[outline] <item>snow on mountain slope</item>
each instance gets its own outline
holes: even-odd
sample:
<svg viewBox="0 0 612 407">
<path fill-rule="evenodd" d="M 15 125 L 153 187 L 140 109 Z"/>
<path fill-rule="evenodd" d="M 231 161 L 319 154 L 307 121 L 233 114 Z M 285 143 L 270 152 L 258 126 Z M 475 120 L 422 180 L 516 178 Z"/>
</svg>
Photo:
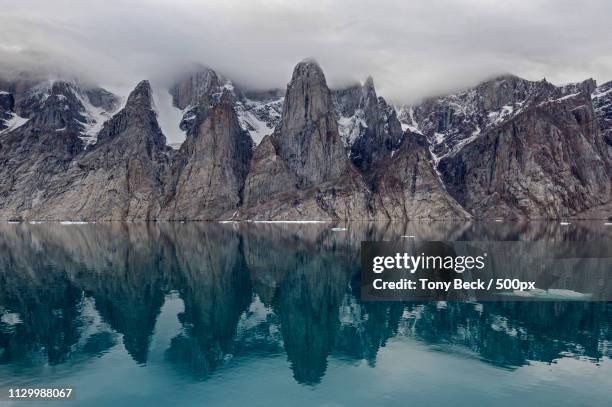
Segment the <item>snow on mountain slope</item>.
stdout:
<svg viewBox="0 0 612 407">
<path fill-rule="evenodd" d="M 272 92 L 255 92 L 239 95 L 235 103 L 235 107 L 241 127 L 249 133 L 255 145 L 258 145 L 263 138 L 273 132 L 276 126 L 280 121 L 284 96 L 279 92 L 270 91 Z"/>
<path fill-rule="evenodd" d="M 593 93 L 592 98 L 595 112 L 599 121 L 604 139 L 612 149 L 612 81 L 599 86 Z"/>
<path fill-rule="evenodd" d="M 280 120 L 284 96 L 280 90 L 258 91 L 251 91 L 240 89 L 230 80 L 223 77 L 210 68 L 200 67 L 199 71 L 185 76 L 174 85 L 170 90 L 173 105 L 181 112 L 180 128 L 188 134 L 196 122 L 195 119 L 206 115 L 210 108 L 219 102 L 224 92 L 230 92 L 234 101 L 234 108 L 238 116 L 239 122 L 242 128 L 249 133 L 256 146 L 264 136 L 272 133 Z"/>
<path fill-rule="evenodd" d="M 9 90 L 3 90 L 3 96 L 8 95 L 18 102 L 13 104 L 8 112 L 10 116 L 3 124 L 3 133 L 12 131 L 26 123 L 34 117 L 46 126 L 51 126 L 56 132 L 71 131 L 79 133 L 86 146 L 94 143 L 103 123 L 110 118 L 117 109 L 119 104 L 119 99 L 111 93 L 101 88 L 80 87 L 77 83 L 59 80 L 48 80 L 37 82 L 16 94 Z M 17 89 L 21 87 L 12 86 Z"/>
<path fill-rule="evenodd" d="M 166 139 L 167 144 L 174 149 L 178 149 L 184 141 L 186 137 L 186 131 L 180 127 L 185 111 L 178 108 L 173 102 L 171 94 L 168 91 L 168 89 L 158 87 L 154 87 L 153 92 L 153 97 L 158 123 Z"/>
<path fill-rule="evenodd" d="M 398 106 L 398 116 L 404 129 L 423 134 L 427 137 L 436 163 L 443 157 L 455 154 L 466 145 L 477 139 L 479 135 L 508 121 L 530 108 L 541 104 L 561 102 L 565 99 L 577 96 L 583 91 L 588 92 L 590 88 L 594 88 L 594 81 L 588 80 L 580 83 L 556 86 L 546 81 L 530 81 L 511 75 L 506 75 L 484 82 L 473 88 L 453 94 L 428 99 L 421 103 L 413 106 Z"/>
<path fill-rule="evenodd" d="M 24 124 L 29 120 L 20 116 L 15 113 L 10 113 L 7 118 L 0 122 L 3 126 L 0 126 L 0 134 L 7 133 L 18 128 Z"/>
<path fill-rule="evenodd" d="M 369 160 L 371 154 L 384 156 L 393 151 L 399 144 L 403 132 L 393 107 L 388 105 L 382 97 L 377 96 L 372 78 L 368 77 L 363 85 L 357 84 L 345 88 L 332 90 L 334 106 L 338 120 L 338 131 L 349 155 L 359 166 L 364 159 Z M 381 149 L 385 151 L 377 151 Z"/>
</svg>

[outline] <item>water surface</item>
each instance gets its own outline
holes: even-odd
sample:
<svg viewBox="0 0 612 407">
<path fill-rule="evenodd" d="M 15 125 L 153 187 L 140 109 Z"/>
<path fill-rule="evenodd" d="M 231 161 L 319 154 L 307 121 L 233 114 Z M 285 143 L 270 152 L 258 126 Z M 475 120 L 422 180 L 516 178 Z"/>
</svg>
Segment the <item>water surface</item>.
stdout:
<svg viewBox="0 0 612 407">
<path fill-rule="evenodd" d="M 393 240 L 408 236 L 425 240 L 449 240 L 600 241 L 612 239 L 612 227 L 601 223 L 419 223 L 352 223 L 335 230 L 331 224 L 206 223 L 93 224 L 77 225 L 45 224 L 0 224 L 0 387 L 66 386 L 75 388 L 75 398 L 69 405 L 105 406 L 112 405 L 241 405 L 245 406 L 302 405 L 537 406 L 608 406 L 612 404 L 612 304 L 600 302 L 423 302 L 363 302 L 359 301 L 360 241 L 365 240 Z M 68 402 L 44 402 L 26 404 L 63 405 Z"/>
</svg>

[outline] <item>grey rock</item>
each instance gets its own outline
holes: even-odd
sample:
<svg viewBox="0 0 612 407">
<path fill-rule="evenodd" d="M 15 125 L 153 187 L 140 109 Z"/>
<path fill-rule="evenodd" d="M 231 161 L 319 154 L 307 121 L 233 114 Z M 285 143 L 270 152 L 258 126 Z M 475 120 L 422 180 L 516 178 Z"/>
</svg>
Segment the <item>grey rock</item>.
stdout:
<svg viewBox="0 0 612 407">
<path fill-rule="evenodd" d="M 282 120 L 272 137 L 279 154 L 286 162 L 289 168 L 296 177 L 300 188 L 311 186 L 338 178 L 348 170 L 349 166 L 339 134 L 330 91 L 327 86 L 324 74 L 318 64 L 311 60 L 306 60 L 299 63 L 294 69 L 292 79 L 288 85 L 283 108 Z"/>
<path fill-rule="evenodd" d="M 382 97 L 377 97 L 372 78 L 368 77 L 362 89 L 362 94 L 358 108 L 363 112 L 366 126 L 350 147 L 350 158 L 357 168 L 367 180 L 372 180 L 375 170 L 398 148 L 403 136 L 403 132 L 395 111 Z"/>
<path fill-rule="evenodd" d="M 232 215 L 242 202 L 243 187 L 252 153 L 252 142 L 247 133 L 241 129 L 233 105 L 233 97 L 225 91 L 221 99 L 204 118 L 196 119 L 199 123 L 197 131 L 184 142 L 174 160 L 167 183 L 166 202 L 160 216 L 164 219 L 212 220 Z"/>
<path fill-rule="evenodd" d="M 414 132 L 406 135 L 399 148 L 389 160 L 377 169 L 376 177 L 377 181 L 377 210 L 391 219 L 468 219 L 472 217 L 450 196 L 431 162 L 431 157 L 425 137 Z"/>
<path fill-rule="evenodd" d="M 85 89 L 84 92 L 91 104 L 95 107 L 101 108 L 109 112 L 115 111 L 117 109 L 119 102 L 119 98 L 115 95 L 102 88 L 96 87 L 94 88 Z"/>
<path fill-rule="evenodd" d="M 211 107 L 219 101 L 222 90 L 223 79 L 219 77 L 215 71 L 206 67 L 199 67 L 198 69 L 180 79 L 171 87 L 169 91 L 172 97 L 174 106 L 184 111 L 180 124 L 180 128 L 190 136 L 197 131 L 198 123 L 195 118 L 203 119 L 210 112 Z"/>
<path fill-rule="evenodd" d="M 14 98 L 12 94 L 4 91 L 0 91 L 0 132 L 8 127 L 7 121 L 13 117 L 14 103 Z"/>
<path fill-rule="evenodd" d="M 104 124 L 95 145 L 73 158 L 65 172 L 56 175 L 39 197 L 35 205 L 24 214 L 24 218 L 35 219 L 108 220 L 147 220 L 156 219 L 159 213 L 163 187 L 163 179 L 169 165 L 168 150 L 165 143 L 165 139 L 157 123 L 156 115 L 152 108 L 151 88 L 147 81 L 141 81 L 130 95 L 124 108 Z"/>
<path fill-rule="evenodd" d="M 604 204 L 610 200 L 609 154 L 601 135 L 589 93 L 583 91 L 566 95 L 555 90 L 547 94 L 540 95 L 528 106 L 510 119 L 488 129 L 457 151 L 442 158 L 439 167 L 448 190 L 464 207 L 478 217 L 541 218 L 555 218 L 572 217 L 590 208 Z"/>
<path fill-rule="evenodd" d="M 245 189 L 245 205 L 239 212 L 239 218 L 258 219 L 364 219 L 371 218 L 370 193 L 367 187 L 347 157 L 339 134 L 330 90 L 327 86 L 323 72 L 315 61 L 306 60 L 299 63 L 295 68 L 286 93 L 281 122 L 271 137 L 266 137 L 255 151 Z"/>
<path fill-rule="evenodd" d="M 594 108 L 602 131 L 602 135 L 606 143 L 612 148 L 612 81 L 600 86 L 593 92 L 592 97 Z"/>
<path fill-rule="evenodd" d="M 257 205 L 267 201 L 276 194 L 284 192 L 288 197 L 298 191 L 297 180 L 294 174 L 290 171 L 285 161 L 279 156 L 271 136 L 266 136 L 255 150 L 252 160 L 247 178 L 245 182 L 244 193 L 245 202 L 249 205 Z"/>
<path fill-rule="evenodd" d="M 220 92 L 221 81 L 215 71 L 209 68 L 201 67 L 201 68 L 179 80 L 170 90 L 173 100 L 174 105 L 180 109 L 184 109 L 190 106 L 194 106 L 200 104 L 207 104 L 212 95 Z"/>
</svg>

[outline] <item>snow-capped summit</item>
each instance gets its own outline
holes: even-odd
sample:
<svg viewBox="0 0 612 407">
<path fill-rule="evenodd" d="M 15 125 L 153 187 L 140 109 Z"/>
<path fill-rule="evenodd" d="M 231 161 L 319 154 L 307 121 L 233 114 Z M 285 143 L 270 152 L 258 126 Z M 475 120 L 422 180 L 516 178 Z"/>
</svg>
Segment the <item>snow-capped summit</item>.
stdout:
<svg viewBox="0 0 612 407">
<path fill-rule="evenodd" d="M 403 136 L 403 130 L 393 107 L 387 104 L 384 98 L 377 96 L 372 77 L 368 77 L 363 85 L 357 84 L 333 91 L 335 110 L 338 117 L 338 129 L 349 156 L 358 169 L 363 173 L 370 177 L 372 167 L 379 160 L 390 157 L 394 151 L 398 148 Z"/>
<path fill-rule="evenodd" d="M 58 132 L 72 132 L 78 134 L 87 146 L 95 141 L 97 134 L 105 121 L 109 119 L 119 106 L 119 98 L 104 89 L 97 87 L 81 87 L 75 82 L 59 80 L 47 80 L 30 83 L 5 83 L 0 98 L 1 111 L 0 116 L 0 131 L 9 132 L 29 122 L 33 126 L 48 129 Z"/>
<path fill-rule="evenodd" d="M 238 87 L 230 80 L 218 74 L 213 69 L 202 67 L 194 72 L 184 76 L 170 90 L 174 106 L 181 111 L 180 128 L 188 134 L 197 122 L 196 118 L 204 119 L 212 107 L 219 103 L 223 91 L 231 92 L 234 102 L 234 108 L 238 116 L 239 122 L 242 128 L 249 133 L 256 146 L 265 135 L 271 134 L 280 120 L 281 113 L 284 96 L 280 90 L 256 91 L 243 90 Z"/>
<path fill-rule="evenodd" d="M 537 81 L 529 81 L 513 75 L 504 75 L 482 83 L 473 88 L 450 95 L 430 98 L 419 104 L 412 106 L 400 106 L 397 111 L 403 128 L 426 136 L 430 144 L 432 153 L 436 161 L 457 151 L 474 140 L 483 132 L 508 121 L 520 113 L 538 104 L 553 103 L 561 98 L 576 96 L 582 92 L 589 93 L 594 90 L 594 81 L 590 80 L 558 87 L 545 80 Z"/>
</svg>

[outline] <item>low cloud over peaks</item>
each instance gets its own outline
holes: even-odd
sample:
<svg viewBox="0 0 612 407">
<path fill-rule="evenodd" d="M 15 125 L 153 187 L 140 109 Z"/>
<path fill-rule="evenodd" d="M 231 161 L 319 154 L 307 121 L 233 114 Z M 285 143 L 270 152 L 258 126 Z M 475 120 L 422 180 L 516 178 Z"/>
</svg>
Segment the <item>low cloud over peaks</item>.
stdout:
<svg viewBox="0 0 612 407">
<path fill-rule="evenodd" d="M 276 0 L 226 1 L 165 0 L 120 2 L 92 0 L 87 2 L 33 0 L 2 5 L 0 19 L 0 74 L 7 76 L 28 72 L 75 77 L 113 87 L 127 86 L 145 78 L 159 81 L 172 76 L 194 63 L 206 64 L 239 83 L 252 88 L 284 87 L 290 78 L 293 66 L 305 57 L 314 56 L 323 68 L 331 86 L 341 86 L 373 75 L 379 93 L 396 102 L 406 102 L 468 86 L 496 74 L 509 72 L 534 80 L 544 77 L 555 83 L 575 82 L 592 76 L 600 82 L 612 80 L 612 30 L 608 21 L 612 11 L 612 3 L 605 1 L 576 2 L 552 0 L 490 2 L 482 0 L 436 0 L 425 2 L 318 0 L 306 2 Z"/>
</svg>

